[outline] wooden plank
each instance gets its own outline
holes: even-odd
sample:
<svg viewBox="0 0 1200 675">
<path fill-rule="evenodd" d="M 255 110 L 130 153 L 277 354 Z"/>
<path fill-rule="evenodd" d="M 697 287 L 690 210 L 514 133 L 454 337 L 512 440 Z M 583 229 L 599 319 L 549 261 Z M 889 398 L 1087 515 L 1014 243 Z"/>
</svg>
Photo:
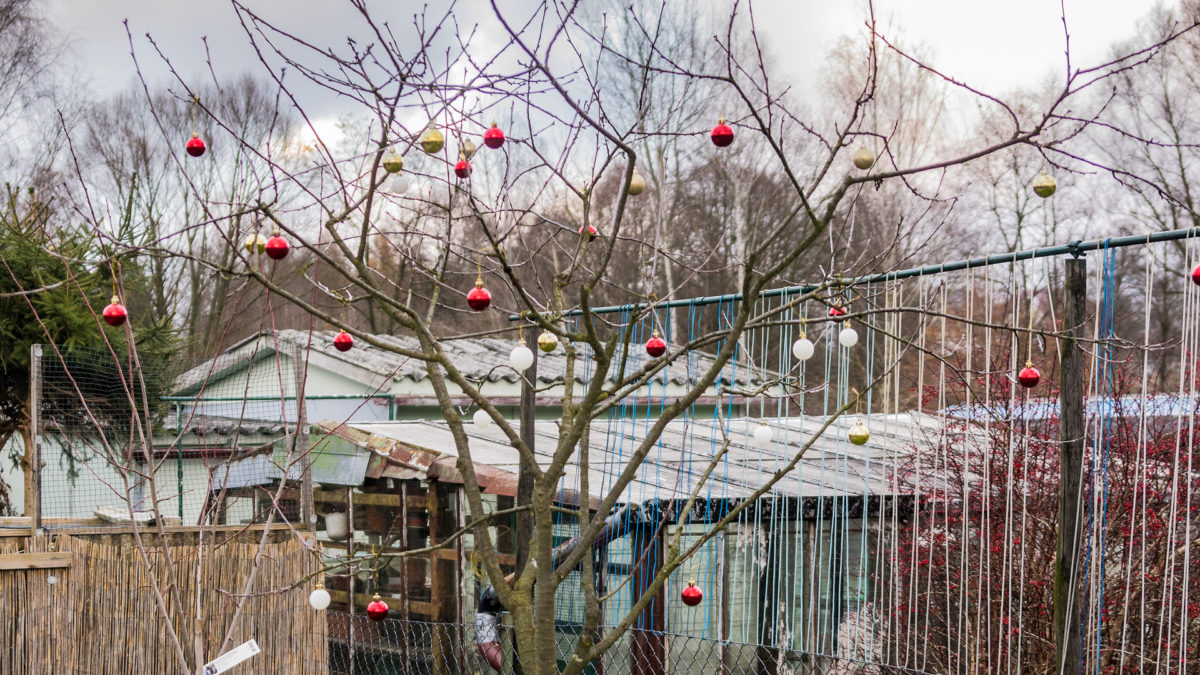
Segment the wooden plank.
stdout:
<svg viewBox="0 0 1200 675">
<path fill-rule="evenodd" d="M 373 493 L 355 492 L 354 501 L 356 505 L 382 506 L 400 508 L 402 495 L 393 493 Z M 314 490 L 313 496 L 315 502 L 335 503 L 340 504 L 345 503 L 345 494 L 339 491 L 321 490 Z M 411 496 L 408 501 L 409 508 L 419 508 L 423 510 L 425 506 L 425 499 L 422 495 L 415 500 Z"/>
<path fill-rule="evenodd" d="M 214 533 L 261 532 L 267 528 L 266 523 L 190 526 L 178 525 L 179 518 L 166 519 L 170 523 L 177 523 L 162 526 L 162 531 L 168 534 L 195 534 L 201 531 L 207 534 Z M 51 528 L 55 534 L 84 535 L 113 535 L 132 534 L 132 527 L 112 524 L 102 525 L 96 525 L 60 526 Z M 152 525 L 138 527 L 140 533 L 153 535 L 159 533 L 159 527 Z M 274 523 L 269 529 L 274 532 L 293 529 L 286 523 Z"/>
<path fill-rule="evenodd" d="M 459 551 L 455 548 L 436 549 L 432 554 L 435 559 L 453 561 L 457 562 L 460 557 Z M 515 565 L 516 558 L 515 554 L 507 553 L 497 553 L 495 556 L 497 564 L 511 566 Z M 463 550 L 462 557 L 469 558 L 472 552 L 471 550 Z"/>
<path fill-rule="evenodd" d="M 496 526 L 496 533 L 495 548 L 498 553 L 508 553 L 515 554 L 516 550 L 515 540 L 516 514 L 512 514 L 502 520 L 493 522 Z M 496 510 L 505 510 L 513 508 L 515 501 L 514 497 L 498 496 Z"/>
<path fill-rule="evenodd" d="M 33 528 L 0 528 L 0 538 L 15 537 L 28 537 L 33 535 Z"/>
<path fill-rule="evenodd" d="M 666 659 L 666 651 L 663 633 L 665 629 L 665 599 L 661 587 L 653 601 L 643 609 L 637 625 L 639 630 L 634 631 L 630 653 L 630 672 L 634 675 L 655 675 L 662 672 Z M 661 568 L 665 553 L 663 530 L 665 523 L 648 523 L 635 529 L 632 535 L 631 549 L 632 577 L 630 581 L 635 602 L 644 594 Z"/>
<path fill-rule="evenodd" d="M 766 541 L 766 565 L 759 570 L 758 592 L 759 606 L 754 609 L 759 619 L 757 657 L 757 668 L 755 672 L 759 675 L 777 675 L 779 671 L 779 660 L 774 656 L 778 650 L 777 645 L 783 641 L 783 627 L 779 625 L 779 611 L 775 605 L 779 600 L 779 589 L 777 585 L 778 570 L 781 564 L 782 528 L 762 527 L 755 540 L 761 542 Z M 839 612 L 835 611 L 835 617 L 830 624 L 836 626 L 841 625 Z M 838 564 L 836 573 L 839 577 L 845 573 L 843 564 Z M 840 551 L 842 546 L 838 545 L 833 550 Z M 843 501 L 840 508 L 846 508 Z"/>
<path fill-rule="evenodd" d="M 453 626 L 458 620 L 458 552 L 456 544 L 452 549 L 437 552 L 431 557 L 430 570 L 430 587 L 433 622 L 445 624 L 445 630 L 439 630 L 434 634 L 432 673 L 436 675 L 449 675 L 454 665 L 454 646 L 458 641 Z M 454 486 L 435 482 L 431 484 L 426 496 L 429 515 L 430 544 L 437 544 L 442 542 L 457 529 L 456 517 L 452 511 L 453 499 L 456 490 Z"/>
<path fill-rule="evenodd" d="M 0 570 L 18 570 L 63 568 L 71 566 L 73 560 L 72 553 L 67 552 L 33 553 L 22 553 L 0 554 Z"/>
</svg>

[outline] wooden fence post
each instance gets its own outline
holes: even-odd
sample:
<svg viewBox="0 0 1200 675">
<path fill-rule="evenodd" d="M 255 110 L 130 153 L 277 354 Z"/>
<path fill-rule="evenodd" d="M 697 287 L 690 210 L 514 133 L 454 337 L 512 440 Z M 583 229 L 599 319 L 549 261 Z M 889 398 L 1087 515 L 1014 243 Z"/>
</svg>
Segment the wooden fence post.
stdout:
<svg viewBox="0 0 1200 675">
<path fill-rule="evenodd" d="M 312 462 L 308 437 L 305 393 L 306 369 L 305 353 L 303 347 L 297 343 L 292 350 L 294 389 L 294 398 L 296 407 L 295 428 L 293 435 L 295 459 L 299 461 L 301 469 L 300 510 L 304 529 L 315 530 L 315 517 L 313 497 L 313 485 L 311 468 Z"/>
<path fill-rule="evenodd" d="M 1076 258 L 1065 261 L 1065 303 L 1063 336 L 1059 340 L 1061 355 L 1060 404 L 1060 469 L 1057 550 L 1055 561 L 1054 594 L 1054 639 L 1056 658 L 1056 673 L 1077 673 L 1081 665 L 1081 628 L 1078 586 L 1079 582 L 1078 558 L 1081 538 L 1080 496 L 1083 462 L 1085 426 L 1083 396 L 1083 374 L 1085 355 L 1079 341 L 1083 339 L 1086 321 L 1086 259 Z"/>
<path fill-rule="evenodd" d="M 25 449 L 25 507 L 26 515 L 30 520 L 33 534 L 42 526 L 42 509 L 40 487 L 40 471 L 42 464 L 40 453 L 40 407 L 42 372 L 42 346 L 34 343 L 31 347 L 30 374 L 30 388 L 28 409 L 29 421 L 29 431 L 25 439 L 27 445 Z"/>
<path fill-rule="evenodd" d="M 666 653 L 663 632 L 665 628 L 665 594 L 661 589 L 642 612 L 634 627 L 632 636 L 631 665 L 631 675 L 657 675 L 666 671 Z M 635 599 L 646 590 L 660 570 L 665 556 L 664 533 L 666 526 L 660 513 L 657 518 L 647 518 L 631 532 L 631 562 L 634 566 L 630 582 Z"/>
</svg>

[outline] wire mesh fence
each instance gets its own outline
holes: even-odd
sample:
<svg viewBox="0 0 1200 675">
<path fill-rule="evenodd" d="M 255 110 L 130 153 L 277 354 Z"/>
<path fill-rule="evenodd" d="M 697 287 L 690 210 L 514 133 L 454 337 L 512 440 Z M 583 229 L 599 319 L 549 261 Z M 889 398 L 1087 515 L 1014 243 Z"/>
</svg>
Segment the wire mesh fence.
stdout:
<svg viewBox="0 0 1200 675">
<path fill-rule="evenodd" d="M 794 675 L 921 675 L 923 671 L 879 664 L 851 658 L 804 653 L 794 650 L 690 636 L 631 629 L 599 658 L 585 666 L 582 672 L 593 675 L 627 675 L 719 673 L 729 675 L 789 674 Z M 472 625 L 393 619 L 375 622 L 364 616 L 338 612 L 328 612 L 330 673 L 334 675 L 400 675 L 485 674 L 497 672 L 482 656 L 475 643 L 475 629 Z M 572 657 L 579 629 L 561 625 L 558 630 L 556 664 L 561 671 Z M 503 675 L 515 674 L 518 657 L 514 655 L 512 627 L 501 628 L 503 659 L 499 672 Z"/>
<path fill-rule="evenodd" d="M 377 393 L 308 396 L 300 411 L 297 382 L 304 380 L 307 360 L 296 344 L 271 343 L 262 338 L 244 343 L 210 360 L 161 362 L 123 352 L 43 345 L 33 363 L 38 395 L 33 426 L 40 460 L 35 480 L 37 517 L 51 525 L 66 520 L 91 520 L 94 526 L 126 527 L 132 519 L 144 523 L 158 518 L 171 525 L 260 523 L 273 508 L 281 520 L 298 520 L 302 499 L 295 487 L 302 476 L 307 434 L 297 437 L 297 429 L 307 430 L 307 413 L 318 419 L 390 419 L 396 410 L 391 396 Z M 27 503 L 19 471 L 2 476 L 8 485 L 17 487 L 12 503 Z"/>
</svg>

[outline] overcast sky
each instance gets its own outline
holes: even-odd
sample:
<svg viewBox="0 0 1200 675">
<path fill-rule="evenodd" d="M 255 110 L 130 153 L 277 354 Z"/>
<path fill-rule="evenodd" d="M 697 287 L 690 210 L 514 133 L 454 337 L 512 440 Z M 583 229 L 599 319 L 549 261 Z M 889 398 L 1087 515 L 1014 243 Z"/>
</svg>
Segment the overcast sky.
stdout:
<svg viewBox="0 0 1200 675">
<path fill-rule="evenodd" d="M 1001 93 L 1063 71 L 1063 30 L 1058 3 L 1051 0 L 1016 0 L 985 2 L 962 0 L 876 0 L 877 15 L 902 29 L 910 45 L 918 40 L 930 50 L 934 66 L 987 92 Z M 255 64 L 231 7 L 226 2 L 167 0 L 49 0 L 51 18 L 72 36 L 72 52 L 98 96 L 125 89 L 135 78 L 122 19 L 128 19 L 141 58 L 151 72 L 157 72 L 157 59 L 142 36 L 149 32 L 186 76 L 199 76 L 205 68 L 202 37 L 207 36 L 218 74 L 230 74 Z M 811 87 L 823 62 L 823 54 L 840 35 L 863 30 L 863 3 L 850 0 L 760 0 L 753 3 L 756 16 L 791 84 L 802 91 Z M 1075 64 L 1090 65 L 1104 58 L 1111 44 L 1131 36 L 1136 23 L 1155 4 L 1144 0 L 1065 0 Z M 339 46 L 358 25 L 346 3 L 335 0 L 247 0 L 251 8 L 316 41 Z M 490 5 L 482 0 L 462 0 L 459 16 L 478 21 L 484 38 L 502 39 L 492 20 Z M 422 3 L 403 0 L 376 3 L 379 16 L 406 27 Z M 316 114 L 336 115 L 339 103 L 332 99 L 315 102 Z M 527 5 L 529 0 L 505 0 L 500 4 Z M 677 0 L 703 7 L 704 0 Z"/>
</svg>

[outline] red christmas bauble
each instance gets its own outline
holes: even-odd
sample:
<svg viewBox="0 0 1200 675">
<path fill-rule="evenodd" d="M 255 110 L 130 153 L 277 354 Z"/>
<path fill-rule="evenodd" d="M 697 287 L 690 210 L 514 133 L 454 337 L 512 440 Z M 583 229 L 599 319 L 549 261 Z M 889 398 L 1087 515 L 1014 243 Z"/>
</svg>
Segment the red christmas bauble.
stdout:
<svg viewBox="0 0 1200 675">
<path fill-rule="evenodd" d="M 460 159 L 456 164 L 454 170 L 455 174 L 460 178 L 466 178 L 470 176 L 472 172 L 471 164 L 466 159 Z"/>
<path fill-rule="evenodd" d="M 834 305 L 830 307 L 829 316 L 833 318 L 838 318 L 847 315 L 847 310 L 843 307 L 839 305 Z"/>
<path fill-rule="evenodd" d="M 333 339 L 333 344 L 336 349 L 342 352 L 349 351 L 353 346 L 353 337 L 343 330 Z"/>
<path fill-rule="evenodd" d="M 206 150 L 206 145 L 204 141 L 198 137 L 198 134 L 193 134 L 193 137 L 187 141 L 185 146 L 187 154 L 192 157 L 198 157 L 203 155 Z"/>
<path fill-rule="evenodd" d="M 703 600 L 703 594 L 700 588 L 695 585 L 695 580 L 689 581 L 688 586 L 682 589 L 681 596 L 682 602 L 688 606 L 696 606 Z"/>
<path fill-rule="evenodd" d="M 110 325 L 116 327 L 123 325 L 126 321 L 128 316 L 127 308 L 119 302 L 119 298 L 114 295 L 110 304 L 105 307 L 102 313 L 103 319 Z"/>
<path fill-rule="evenodd" d="M 267 242 L 265 246 L 265 252 L 267 256 L 275 260 L 279 260 L 284 258 L 288 255 L 290 247 L 286 239 L 278 234 L 274 234 Z"/>
<path fill-rule="evenodd" d="M 1040 381 L 1040 372 L 1029 363 L 1017 374 L 1017 379 L 1020 385 L 1026 388 L 1031 388 L 1036 386 Z"/>
<path fill-rule="evenodd" d="M 498 128 L 497 124 L 493 122 L 490 128 L 485 131 L 483 138 L 486 146 L 493 149 L 498 149 L 505 143 L 505 136 L 503 131 Z"/>
<path fill-rule="evenodd" d="M 645 347 L 647 353 L 650 357 L 655 358 L 662 356 L 667 351 L 667 343 L 655 332 L 650 339 L 646 342 Z"/>
<path fill-rule="evenodd" d="M 719 123 L 711 130 L 711 139 L 714 145 L 718 147 L 726 147 L 732 144 L 734 137 L 734 131 L 725 122 L 724 118 L 720 118 Z"/>
<path fill-rule="evenodd" d="M 490 306 L 491 298 L 489 291 L 482 286 L 482 281 L 477 281 L 475 288 L 468 292 L 467 297 L 467 303 L 471 310 L 477 312 L 481 312 L 485 310 Z"/>
<path fill-rule="evenodd" d="M 368 618 L 373 621 L 382 621 L 388 617 L 389 609 L 387 603 L 382 600 L 378 594 L 375 594 L 372 601 L 368 604 L 366 610 Z"/>
<path fill-rule="evenodd" d="M 1198 266 L 1192 270 L 1191 276 L 1192 282 L 1200 286 L 1200 265 L 1196 265 Z"/>
<path fill-rule="evenodd" d="M 586 234 L 584 226 L 580 228 L 579 233 L 586 241 L 591 242 L 598 236 L 598 231 L 596 227 L 589 224 L 586 228 Z"/>
</svg>

